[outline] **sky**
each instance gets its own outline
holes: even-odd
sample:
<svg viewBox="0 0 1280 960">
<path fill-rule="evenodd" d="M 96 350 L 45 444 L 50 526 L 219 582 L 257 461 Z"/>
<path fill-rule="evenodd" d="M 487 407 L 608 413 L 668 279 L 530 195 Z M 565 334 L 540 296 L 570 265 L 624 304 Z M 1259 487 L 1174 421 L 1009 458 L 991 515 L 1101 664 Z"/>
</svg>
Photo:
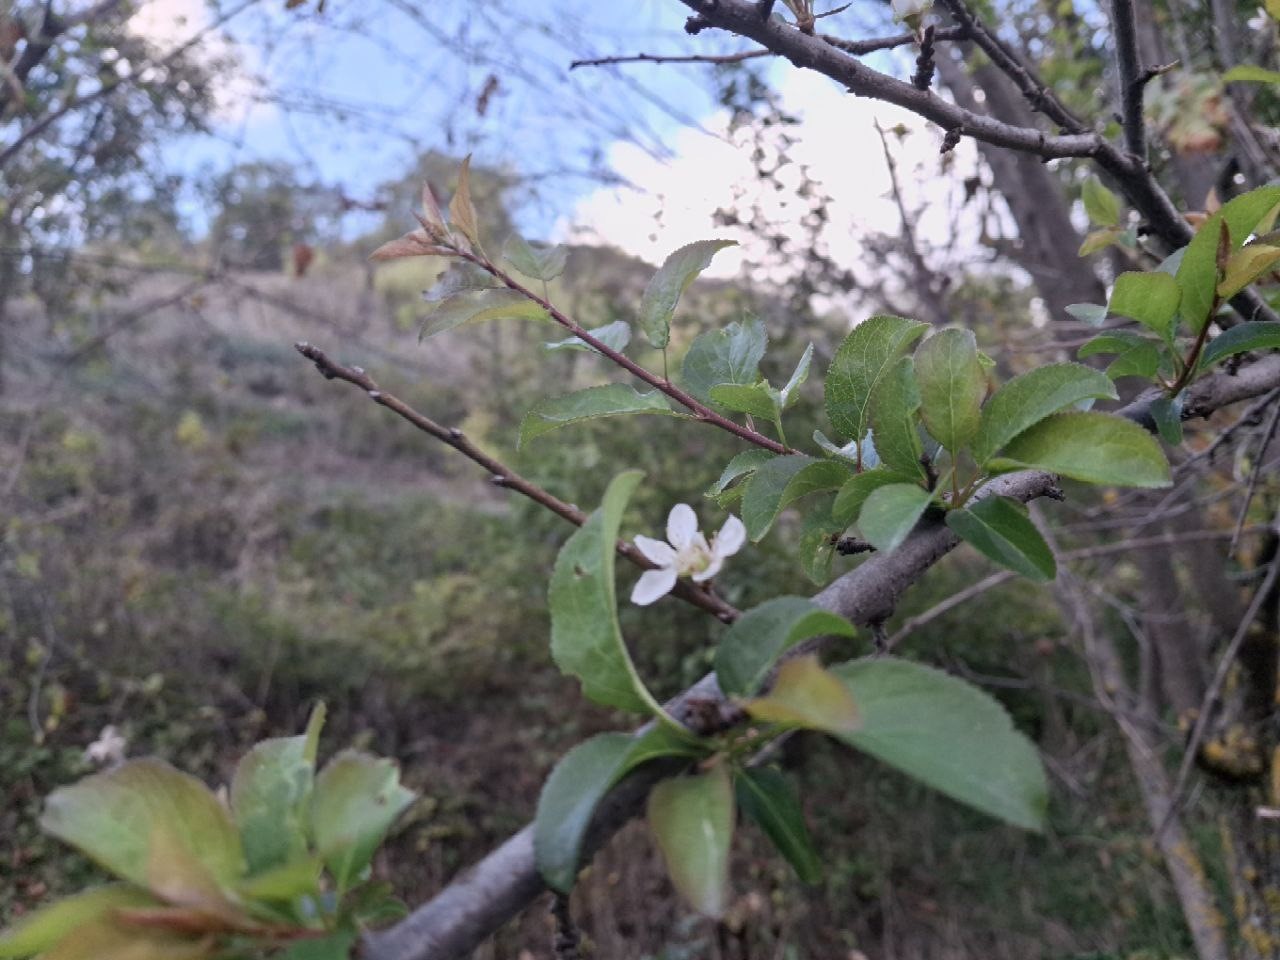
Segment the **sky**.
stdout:
<svg viewBox="0 0 1280 960">
<path fill-rule="evenodd" d="M 217 170 L 240 160 L 270 158 L 296 164 L 302 179 L 334 185 L 356 200 L 371 197 L 376 184 L 402 174 L 416 156 L 431 148 L 523 174 L 516 221 L 534 239 L 599 239 L 654 263 L 689 240 L 726 235 L 711 219 L 716 208 L 732 202 L 734 187 L 752 180 L 748 155 L 728 142 L 728 113 L 716 103 L 706 66 L 652 65 L 567 69 L 574 57 L 634 52 L 723 52 L 741 43 L 712 31 L 691 39 L 682 28 L 688 9 L 674 0 L 641 0 L 623 5 L 586 0 L 527 0 L 517 5 L 470 0 L 422 4 L 407 0 L 329 0 L 324 14 L 284 10 L 284 0 L 264 0 L 218 29 L 218 50 L 235 49 L 241 66 L 224 76 L 214 136 L 186 138 L 168 150 L 167 162 L 188 173 Z M 827 79 L 777 62 L 764 66 L 786 109 L 801 117 L 790 157 L 823 183 L 834 198 L 827 242 L 838 263 L 855 265 L 865 230 L 897 232 L 899 215 L 889 195 L 889 177 L 873 122 L 909 131 L 893 141 L 905 190 L 919 214 L 918 233 L 927 237 L 948 230 L 955 190 L 941 173 L 940 134 L 896 108 L 847 95 Z M 205 0 L 147 0 L 131 25 L 163 46 L 179 43 L 216 22 Z M 886 16 L 875 26 L 827 21 L 846 35 L 890 32 Z M 730 276 L 740 265 L 740 256 L 721 255 L 714 272 Z M 197 225 L 208 215 L 194 196 L 185 199 L 189 219 Z M 876 67 L 909 73 L 909 63 L 880 54 Z M 958 165 L 975 163 L 966 143 Z"/>
</svg>

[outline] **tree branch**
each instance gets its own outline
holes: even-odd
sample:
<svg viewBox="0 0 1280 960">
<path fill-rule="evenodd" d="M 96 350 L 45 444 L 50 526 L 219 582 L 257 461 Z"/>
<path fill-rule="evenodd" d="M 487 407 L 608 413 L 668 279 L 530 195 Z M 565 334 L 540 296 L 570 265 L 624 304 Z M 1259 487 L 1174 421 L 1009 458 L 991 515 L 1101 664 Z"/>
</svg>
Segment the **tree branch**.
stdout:
<svg viewBox="0 0 1280 960">
<path fill-rule="evenodd" d="M 364 390 L 370 399 L 392 411 L 420 430 L 451 447 L 486 470 L 495 485 L 521 494 L 576 526 L 582 526 L 588 518 L 587 514 L 575 505 L 564 502 L 477 447 L 460 429 L 444 427 L 419 412 L 394 395 L 381 390 L 377 384 L 362 368 L 342 365 L 331 360 L 324 351 L 306 342 L 294 344 L 298 352 L 311 361 L 325 378 L 343 380 Z M 738 618 L 740 612 L 719 597 L 709 588 L 681 579 L 672 594 L 728 623 Z M 631 543 L 620 540 L 616 546 L 618 554 L 642 569 L 653 569 L 654 565 Z"/>
<path fill-rule="evenodd" d="M 1117 85 L 1126 146 L 1131 155 L 1140 162 L 1146 163 L 1147 155 L 1143 106 L 1145 86 L 1150 78 L 1144 79 L 1138 48 L 1133 0 L 1112 0 L 1111 7 L 1112 28 L 1116 49 Z"/>
<path fill-rule="evenodd" d="M 464 956 L 546 889 L 535 867 L 531 824 L 516 834 L 404 920 L 385 931 L 367 934 L 362 943 L 363 960 L 451 960 Z M 812 598 L 817 605 L 843 615 L 859 625 L 880 625 L 894 613 L 900 595 L 960 542 L 939 516 L 928 516 L 900 547 L 889 553 L 877 553 L 855 569 L 843 575 Z M 1238 375 L 1219 374 L 1191 386 L 1183 419 L 1213 413 L 1212 401 L 1231 403 L 1280 387 L 1280 354 L 1241 369 Z M 585 862 L 603 842 L 639 812 L 650 787 L 672 771 L 669 766 L 643 769 L 616 788 L 597 812 L 583 858 Z M 1057 491 L 1056 477 L 1041 472 L 1024 471 L 995 478 L 978 496 L 1002 495 L 1026 502 Z M 726 703 L 712 673 L 665 705 L 670 714 L 687 723 L 695 706 Z M 1116 412 L 1140 423 L 1150 420 L 1151 397 L 1142 398 Z M 796 650 L 809 653 L 818 645 L 802 645 Z M 1225 382 L 1240 380 L 1234 388 Z"/>
</svg>

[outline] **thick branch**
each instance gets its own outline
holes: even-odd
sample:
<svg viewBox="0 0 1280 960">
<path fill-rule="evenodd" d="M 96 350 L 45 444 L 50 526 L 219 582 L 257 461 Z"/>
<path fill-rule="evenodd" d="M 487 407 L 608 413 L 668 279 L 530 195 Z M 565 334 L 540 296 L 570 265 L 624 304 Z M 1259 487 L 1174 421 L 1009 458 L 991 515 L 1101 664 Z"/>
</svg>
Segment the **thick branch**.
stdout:
<svg viewBox="0 0 1280 960">
<path fill-rule="evenodd" d="M 364 390 L 371 400 L 391 410 L 420 430 L 451 447 L 486 470 L 495 485 L 518 492 L 576 526 L 584 525 L 589 516 L 577 506 L 564 502 L 477 447 L 463 432 L 455 428 L 446 428 L 420 413 L 394 395 L 381 390 L 377 384 L 362 368 L 346 366 L 332 361 L 321 349 L 302 341 L 294 346 L 302 355 L 312 362 L 324 377 L 346 381 Z M 672 594 L 712 614 L 723 622 L 733 622 L 740 613 L 706 587 L 681 579 Z M 653 569 L 654 565 L 628 541 L 618 541 L 617 553 L 641 569 Z"/>
<path fill-rule="evenodd" d="M 531 826 L 526 827 L 393 928 L 366 936 L 361 947 L 364 960 L 450 960 L 464 956 L 545 889 L 535 867 Z M 880 625 L 892 614 L 902 593 L 959 542 L 939 516 L 928 517 L 896 551 L 874 556 L 812 597 L 814 602 L 861 625 Z M 1191 387 L 1183 418 L 1209 415 L 1212 402 L 1232 403 L 1280 387 L 1280 357 L 1276 355 L 1242 369 L 1237 376 L 1219 374 Z M 611 794 L 594 819 L 592 840 L 584 856 L 589 857 L 600 844 L 640 811 L 649 788 L 669 770 L 642 770 Z M 1056 479 L 1045 473 L 1026 471 L 998 477 L 982 491 L 987 495 L 1004 495 L 1026 502 L 1056 491 Z M 667 710 L 680 721 L 690 716 L 692 704 L 725 703 L 712 673 L 668 703 Z M 1144 398 L 1117 412 L 1139 422 L 1149 418 L 1150 398 Z"/>
<path fill-rule="evenodd" d="M 1133 0 L 1112 0 L 1111 9 L 1112 26 L 1116 49 L 1117 81 L 1121 115 L 1127 149 L 1138 161 L 1145 162 L 1147 153 L 1143 112 L 1145 82 L 1139 57 Z"/>
</svg>

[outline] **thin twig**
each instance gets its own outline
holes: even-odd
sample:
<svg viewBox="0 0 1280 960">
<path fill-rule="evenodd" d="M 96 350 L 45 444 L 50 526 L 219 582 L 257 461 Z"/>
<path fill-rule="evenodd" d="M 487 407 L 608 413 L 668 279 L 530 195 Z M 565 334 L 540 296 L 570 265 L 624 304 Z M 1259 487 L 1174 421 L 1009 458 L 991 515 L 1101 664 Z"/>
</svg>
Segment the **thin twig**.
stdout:
<svg viewBox="0 0 1280 960">
<path fill-rule="evenodd" d="M 348 382 L 364 390 L 371 400 L 389 409 L 422 431 L 448 445 L 485 469 L 495 485 L 521 494 L 576 526 L 582 526 L 588 518 L 587 514 L 575 505 L 564 502 L 480 449 L 460 430 L 444 427 L 417 411 L 394 395 L 386 392 L 361 368 L 347 366 L 334 362 L 320 349 L 306 342 L 295 343 L 297 351 L 312 362 L 324 377 Z M 672 594 L 728 623 L 738 618 L 739 611 L 719 597 L 709 588 L 679 579 Z M 653 569 L 654 565 L 628 541 L 618 541 L 617 553 L 641 569 Z"/>
<path fill-rule="evenodd" d="M 638 63 L 661 64 L 673 64 L 690 63 L 723 65 L 738 63 L 751 59 L 776 55 L 772 51 L 761 49 L 720 55 L 704 54 L 680 55 L 668 55 L 640 53 L 628 55 L 619 55 L 575 60 L 570 63 L 569 69 L 573 70 L 582 67 Z"/>
<path fill-rule="evenodd" d="M 1265 462 L 1267 450 L 1274 435 L 1280 415 L 1280 403 L 1273 410 L 1262 439 L 1250 477 L 1244 498 L 1231 539 L 1228 556 L 1234 555 L 1243 529 L 1256 487 Z"/>
<path fill-rule="evenodd" d="M 1206 733 L 1212 713 L 1226 678 L 1254 621 L 1280 575 L 1280 559 L 1273 559 L 1263 581 L 1254 595 L 1231 640 L 1219 660 L 1213 677 L 1200 705 L 1199 711 L 1179 768 L 1166 814 L 1156 831 L 1156 837 L 1160 838 L 1178 810 L 1188 777 Z"/>
</svg>

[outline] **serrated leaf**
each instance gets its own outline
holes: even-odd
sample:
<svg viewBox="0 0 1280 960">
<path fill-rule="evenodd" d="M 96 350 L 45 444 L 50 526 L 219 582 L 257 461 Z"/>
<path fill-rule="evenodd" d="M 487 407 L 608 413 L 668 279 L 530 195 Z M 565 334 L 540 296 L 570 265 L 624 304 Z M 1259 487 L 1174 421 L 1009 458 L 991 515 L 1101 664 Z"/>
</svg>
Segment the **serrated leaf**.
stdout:
<svg viewBox="0 0 1280 960">
<path fill-rule="evenodd" d="M 820 608 L 806 597 L 782 596 L 768 601 L 743 613 L 729 628 L 717 646 L 714 661 L 717 678 L 722 691 L 728 696 L 750 696 L 758 691 L 776 662 L 787 650 L 806 640 L 825 635 L 851 637 L 855 634 L 854 626 L 845 618 Z"/>
<path fill-rule="evenodd" d="M 886 553 L 896 548 L 914 528 L 928 506 L 931 499 L 930 492 L 915 484 L 905 483 L 894 483 L 877 487 L 866 497 L 858 518 L 858 527 L 864 538 L 879 550 Z"/>
<path fill-rule="evenodd" d="M 423 340 L 462 326 L 501 319 L 548 320 L 548 314 L 540 304 L 515 291 L 504 289 L 486 289 L 458 293 L 441 302 L 424 320 L 419 339 Z"/>
<path fill-rule="evenodd" d="M 768 451 L 757 447 L 753 447 L 734 456 L 725 467 L 719 478 L 704 495 L 712 499 L 723 493 L 733 484 L 755 472 L 762 465 L 776 456 Z"/>
<path fill-rule="evenodd" d="M 1086 257 L 1105 249 L 1118 241 L 1125 235 L 1126 231 L 1118 227 L 1109 227 L 1093 231 L 1086 235 L 1077 251 L 1078 257 Z"/>
<path fill-rule="evenodd" d="M 886 468 L 880 468 L 866 471 L 851 478 L 842 486 L 837 495 L 833 506 L 832 517 L 833 522 L 842 529 L 847 527 L 856 521 L 866 500 L 872 492 L 882 487 L 894 484 L 908 483 L 911 479 Z"/>
<path fill-rule="evenodd" d="M 1229 356 L 1245 352 L 1280 348 L 1280 322 L 1273 321 L 1241 323 L 1224 332 L 1210 341 L 1203 351 L 1200 363 L 1202 370 L 1210 367 Z"/>
<path fill-rule="evenodd" d="M 447 235 L 447 230 L 441 209 L 429 182 L 424 180 L 421 192 L 422 211 L 421 218 L 425 231 L 429 234 L 434 232 L 436 236 L 442 238 Z"/>
<path fill-rule="evenodd" d="M 714 918 L 721 917 L 728 905 L 729 855 L 734 823 L 734 794 L 728 770 L 724 764 L 718 764 L 706 773 L 669 779 L 660 783 L 651 791 L 648 801 L 648 820 L 675 887 L 697 911 Z"/>
<path fill-rule="evenodd" d="M 710 403 L 710 389 L 721 384 L 753 384 L 758 378 L 758 364 L 766 349 L 767 339 L 763 323 L 758 317 L 748 317 L 728 324 L 724 329 L 704 332 L 693 341 L 683 360 L 682 367 L 682 380 L 687 391 L 704 403 Z"/>
<path fill-rule="evenodd" d="M 1230 257 L 1227 262 L 1224 276 L 1218 287 L 1218 295 L 1224 299 L 1229 299 L 1264 275 L 1274 271 L 1280 259 L 1280 247 L 1258 243 L 1247 245 Z"/>
<path fill-rule="evenodd" d="M 424 256 L 455 256 L 453 251 L 436 243 L 424 230 L 418 229 L 407 233 L 378 247 L 369 255 L 368 260 L 377 262 Z"/>
<path fill-rule="evenodd" d="M 909 357 L 900 357 L 873 388 L 870 407 L 870 418 L 878 459 L 907 479 L 925 476 L 921 458 L 923 450 L 917 426 L 917 415 L 921 402 L 913 360 Z"/>
<path fill-rule="evenodd" d="M 779 669 L 776 682 L 766 696 L 746 701 L 743 705 L 749 715 L 760 721 L 836 734 L 847 733 L 857 729 L 859 722 L 857 706 L 846 685 L 823 667 L 816 656 L 808 655 L 785 661 Z"/>
<path fill-rule="evenodd" d="M 709 395 L 712 404 L 724 410 L 743 413 L 775 422 L 781 413 L 780 397 L 765 381 L 751 385 L 729 384 L 720 384 L 711 388 Z"/>
<path fill-rule="evenodd" d="M 470 195 L 470 155 L 467 155 L 460 166 L 457 183 L 449 208 L 450 223 L 461 232 L 477 251 L 481 250 L 476 212 Z"/>
<path fill-rule="evenodd" d="M 1158 341 L 1129 331 L 1113 331 L 1093 338 L 1082 346 L 1076 354 L 1083 359 L 1089 356 L 1115 354 L 1116 358 L 1107 366 L 1106 375 L 1113 380 L 1126 376 L 1137 376 L 1149 380 L 1154 378 L 1159 369 L 1162 357 L 1161 347 Z"/>
<path fill-rule="evenodd" d="M 983 465 L 1011 439 L 1026 429 L 1048 416 L 1083 400 L 1091 398 L 1117 399 L 1116 388 L 1107 376 L 1080 363 L 1059 363 L 1038 368 L 1013 378 L 993 394 L 982 411 L 980 426 L 972 444 L 972 454 L 978 464 Z"/>
<path fill-rule="evenodd" d="M 1108 311 L 1105 305 L 1082 303 L 1068 305 L 1065 309 L 1067 313 L 1076 319 L 1092 327 L 1100 327 L 1106 319 Z"/>
<path fill-rule="evenodd" d="M 1119 198 L 1106 187 L 1096 176 L 1089 176 L 1083 186 L 1082 197 L 1086 213 L 1092 223 L 1102 227 L 1118 226 L 1121 208 Z"/>
<path fill-rule="evenodd" d="M 1056 577 L 1056 562 L 1051 550 L 1021 503 L 1004 497 L 994 496 L 980 501 L 967 508 L 949 511 L 945 521 L 953 531 L 989 559 L 1034 581 L 1047 582 Z"/>
<path fill-rule="evenodd" d="M 822 864 L 804 820 L 803 813 L 793 786 L 781 772 L 771 768 L 749 768 L 739 771 L 735 779 L 735 791 L 738 805 L 766 834 L 791 865 L 802 882 L 812 885 L 821 881 Z"/>
<path fill-rule="evenodd" d="M 552 627 L 551 654 L 561 671 L 581 680 L 584 695 L 597 703 L 637 712 L 661 712 L 639 677 L 625 645 L 617 619 L 615 577 L 615 548 L 624 509 L 644 475 L 638 471 L 627 471 L 616 476 L 607 489 L 601 505 L 560 549 L 552 574 L 548 596 Z"/>
<path fill-rule="evenodd" d="M 354 885 L 371 862 L 393 823 L 415 798 L 415 794 L 401 785 L 398 768 L 393 761 L 353 750 L 344 750 L 329 761 L 316 777 L 311 799 L 311 820 L 316 852 L 323 858 L 340 894 Z"/>
<path fill-rule="evenodd" d="M 631 340 L 631 326 L 625 321 L 619 320 L 597 328 L 586 330 L 590 335 L 607 347 L 621 353 Z M 589 345 L 580 337 L 574 336 L 561 341 L 544 343 L 543 347 L 548 353 L 563 350 L 572 350 L 598 353 L 595 347 Z"/>
<path fill-rule="evenodd" d="M 1004 448 L 1003 456 L 990 462 L 1000 470 L 1006 467 L 1039 469 L 1095 484 L 1149 488 L 1168 487 L 1171 481 L 1168 463 L 1157 441 L 1137 424 L 1118 416 L 1095 412 L 1068 412 L 1055 414 L 1021 433 Z"/>
<path fill-rule="evenodd" d="M 219 884 L 232 885 L 246 869 L 240 838 L 229 813 L 202 782 L 154 758 L 137 759 L 54 791 L 47 799 L 40 825 L 44 831 L 76 848 L 114 874 L 144 887 L 148 882 L 148 863 L 154 832 L 161 829 L 182 838 L 191 854 Z"/>
<path fill-rule="evenodd" d="M 646 286 L 639 309 L 639 322 L 651 344 L 656 348 L 665 348 L 669 341 L 671 320 L 681 295 L 710 263 L 716 253 L 726 247 L 736 245 L 736 241 L 722 240 L 705 240 L 694 242 L 680 248 L 671 254 Z"/>
<path fill-rule="evenodd" d="M 532 279 L 548 282 L 558 277 L 564 272 L 569 251 L 567 247 L 562 245 L 534 244 L 528 242 L 517 233 L 513 233 L 504 244 L 502 256 L 516 271 Z"/>
<path fill-rule="evenodd" d="M 230 789 L 231 806 L 242 840 L 251 876 L 304 856 L 306 849 L 307 807 L 314 780 L 313 762 L 307 757 L 307 736 L 264 740 L 256 745 L 239 761 Z"/>
<path fill-rule="evenodd" d="M 921 322 L 888 315 L 878 315 L 867 319 L 853 329 L 838 349 L 829 368 L 825 385 L 825 402 L 829 418 L 841 436 L 852 439 L 865 437 L 869 421 L 871 392 L 893 365 L 928 326 Z"/>
<path fill-rule="evenodd" d="M 806 347 L 796 367 L 787 383 L 780 392 L 781 405 L 784 410 L 794 405 L 799 399 L 799 388 L 807 380 L 814 350 L 813 344 L 809 343 Z"/>
<path fill-rule="evenodd" d="M 819 460 L 800 454 L 774 458 L 760 466 L 749 480 L 743 497 L 742 518 L 751 540 L 757 542 L 767 534 L 780 512 L 793 502 L 804 496 L 826 490 L 836 490 L 846 482 L 852 471 L 846 464 L 833 460 Z"/>
<path fill-rule="evenodd" d="M 1280 71 L 1269 70 L 1255 65 L 1239 65 L 1227 71 L 1222 78 L 1223 83 L 1239 82 L 1273 84 L 1280 84 Z"/>
<path fill-rule="evenodd" d="M 518 447 L 522 447 L 531 440 L 571 424 L 607 417 L 636 414 L 658 414 L 672 416 L 680 416 L 671 406 L 666 396 L 655 390 L 642 394 L 627 384 L 609 384 L 583 389 L 570 394 L 544 399 L 533 406 L 522 421 Z"/>
<path fill-rule="evenodd" d="M 831 670 L 847 684 L 860 710 L 861 727 L 840 739 L 914 778 L 986 814 L 1030 830 L 1043 830 L 1048 798 L 1046 778 L 1036 747 L 1015 729 L 1006 711 L 990 696 L 970 684 L 922 665 L 888 657 L 847 663 Z"/>
<path fill-rule="evenodd" d="M 832 521 L 832 507 L 835 495 L 828 494 L 817 498 L 807 506 L 797 538 L 796 553 L 802 572 L 812 582 L 820 586 L 828 582 L 835 551 L 834 538 L 844 529 Z"/>
<path fill-rule="evenodd" d="M 568 893 L 572 888 L 580 868 L 581 848 L 592 817 L 601 799 L 628 773 L 644 762 L 667 756 L 697 757 L 701 751 L 686 740 L 678 739 L 667 727 L 657 726 L 641 737 L 620 733 L 600 734 L 574 747 L 556 765 L 541 792 L 534 824 L 534 849 L 536 865 L 543 878 L 553 890 Z"/>
<path fill-rule="evenodd" d="M 1175 276 L 1182 290 L 1181 315 L 1193 333 L 1199 333 L 1209 318 L 1215 298 L 1218 279 L 1218 249 L 1221 223 L 1226 223 L 1229 232 L 1231 253 L 1239 249 L 1254 229 L 1280 202 L 1280 186 L 1258 188 L 1234 198 L 1209 217 L 1197 230 L 1195 235 L 1186 248 Z"/>
<path fill-rule="evenodd" d="M 973 437 L 979 426 L 982 401 L 986 393 L 986 378 L 979 361 L 975 335 L 971 331 L 952 328 L 938 332 L 923 342 L 915 351 L 915 372 L 920 394 L 920 410 L 923 421 L 930 434 L 954 457 Z M 885 444 L 881 432 L 877 431 L 881 453 L 885 457 Z M 890 462 L 897 470 L 904 467 Z"/>
<path fill-rule="evenodd" d="M 75 930 L 96 920 L 107 917 L 122 909 L 155 907 L 159 904 L 151 895 L 136 887 L 120 884 L 90 889 L 57 901 L 20 918 L 14 926 L 0 933 L 0 958 L 6 960 L 44 954 Z"/>
<path fill-rule="evenodd" d="M 1111 314 L 1126 317 L 1137 321 L 1155 332 L 1166 341 L 1171 340 L 1176 324 L 1177 312 L 1181 296 L 1181 290 L 1175 278 L 1166 273 L 1158 272 L 1126 272 L 1117 277 L 1109 300 L 1108 309 Z"/>
</svg>

